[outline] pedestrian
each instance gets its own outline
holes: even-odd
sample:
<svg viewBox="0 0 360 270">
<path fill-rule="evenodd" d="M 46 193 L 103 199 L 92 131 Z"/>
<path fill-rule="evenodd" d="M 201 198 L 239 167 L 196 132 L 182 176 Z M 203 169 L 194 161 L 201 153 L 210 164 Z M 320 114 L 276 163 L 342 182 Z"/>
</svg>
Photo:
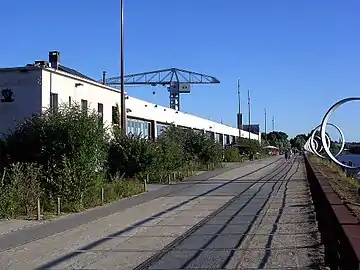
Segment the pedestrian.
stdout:
<svg viewBox="0 0 360 270">
<path fill-rule="evenodd" d="M 285 159 L 288 160 L 288 152 L 289 151 L 285 150 Z"/>
</svg>

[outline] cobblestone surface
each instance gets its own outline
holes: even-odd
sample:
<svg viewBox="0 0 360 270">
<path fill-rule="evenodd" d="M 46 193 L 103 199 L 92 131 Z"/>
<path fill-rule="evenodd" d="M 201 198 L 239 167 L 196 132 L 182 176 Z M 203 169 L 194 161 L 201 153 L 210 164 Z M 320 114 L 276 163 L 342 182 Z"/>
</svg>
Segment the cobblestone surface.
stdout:
<svg viewBox="0 0 360 270">
<path fill-rule="evenodd" d="M 162 254 L 157 259 L 150 262 L 146 269 L 234 269 L 268 267 L 279 269 L 283 267 L 308 267 L 321 263 L 321 248 L 319 248 L 319 239 L 304 171 L 303 163 L 299 161 L 285 165 L 282 159 L 257 172 L 250 174 L 255 170 L 276 161 L 278 157 L 244 165 L 240 168 L 233 168 L 211 177 L 206 181 L 200 177 L 189 182 L 187 187 L 175 188 L 173 192 L 78 226 L 46 237 L 3 250 L 0 254 L 0 269 L 84 269 L 133 269 L 156 254 Z M 163 249 L 176 240 L 177 244 L 165 252 Z M 178 240 L 184 233 L 188 234 L 182 241 Z M 270 176 L 257 181 L 269 173 Z M 222 206 L 222 211 L 217 210 Z"/>
</svg>

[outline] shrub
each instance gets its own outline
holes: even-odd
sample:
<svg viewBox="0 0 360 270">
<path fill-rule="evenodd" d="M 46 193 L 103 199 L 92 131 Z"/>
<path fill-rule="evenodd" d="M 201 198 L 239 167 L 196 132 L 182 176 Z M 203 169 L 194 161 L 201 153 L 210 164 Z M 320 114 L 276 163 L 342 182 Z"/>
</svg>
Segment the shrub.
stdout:
<svg viewBox="0 0 360 270">
<path fill-rule="evenodd" d="M 239 162 L 243 161 L 243 157 L 240 154 L 239 148 L 231 146 L 230 147 L 226 147 L 224 150 L 224 161 L 227 162 Z"/>
<path fill-rule="evenodd" d="M 7 217 L 12 217 L 16 214 L 22 214 L 29 216 L 34 213 L 37 204 L 37 200 L 41 195 L 41 190 L 40 186 L 41 180 L 41 167 L 33 163 L 17 163 L 15 164 L 11 164 L 5 172 L 8 178 L 8 182 L 1 185 L 0 188 L 0 197 L 1 201 L 0 206 L 0 216 Z"/>
<path fill-rule="evenodd" d="M 115 179 L 110 183 L 106 183 L 104 187 L 104 193 L 106 202 L 110 202 L 119 199 L 129 197 L 135 194 L 141 193 L 144 190 L 143 183 L 140 181 L 132 179 Z"/>
<path fill-rule="evenodd" d="M 240 153 L 245 153 L 243 154 L 250 155 L 255 154 L 261 152 L 263 150 L 260 144 L 257 140 L 252 140 L 245 138 L 238 138 L 237 143 Z"/>
<path fill-rule="evenodd" d="M 6 156 L 5 165 L 8 166 L 13 163 L 37 163 L 41 168 L 42 179 L 40 184 L 42 189 L 46 190 L 46 193 L 50 200 L 55 200 L 58 196 L 69 201 L 77 201 L 82 199 L 85 193 L 91 192 L 96 186 L 96 177 L 98 173 L 104 171 L 106 162 L 107 151 L 105 142 L 107 138 L 106 133 L 106 129 L 101 125 L 99 125 L 98 116 L 94 111 L 83 111 L 76 103 L 72 106 L 64 106 L 63 104 L 58 112 L 47 111 L 40 115 L 35 115 L 16 127 L 13 131 L 8 134 L 4 141 Z"/>
<path fill-rule="evenodd" d="M 112 176 L 122 176 L 132 178 L 139 173 L 145 173 L 150 171 L 152 167 L 155 163 L 156 155 L 156 149 L 154 144 L 151 140 L 144 139 L 139 136 L 133 135 L 124 135 L 119 131 L 115 131 L 114 136 L 110 143 L 109 150 L 108 160 L 109 172 Z"/>
</svg>

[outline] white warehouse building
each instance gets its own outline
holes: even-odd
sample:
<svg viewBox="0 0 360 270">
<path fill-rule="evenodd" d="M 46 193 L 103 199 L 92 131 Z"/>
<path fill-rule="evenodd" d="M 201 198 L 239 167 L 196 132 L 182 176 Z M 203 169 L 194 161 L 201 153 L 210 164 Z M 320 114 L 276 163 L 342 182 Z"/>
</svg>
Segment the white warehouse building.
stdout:
<svg viewBox="0 0 360 270">
<path fill-rule="evenodd" d="M 78 102 L 81 106 L 93 109 L 103 116 L 103 124 L 111 124 L 114 120 L 114 109 L 120 100 L 119 90 L 100 83 L 74 70 L 61 65 L 58 60 L 54 61 L 51 55 L 58 54 L 58 52 L 49 52 L 49 61 L 37 61 L 33 64 L 22 67 L 0 68 L 0 89 L 1 93 L 0 112 L 0 134 L 5 134 L 17 124 L 36 113 L 40 113 L 45 109 L 58 107 L 62 103 Z M 149 138 L 156 138 L 168 126 L 172 124 L 176 126 L 198 130 L 207 134 L 223 145 L 232 143 L 239 134 L 239 129 L 205 119 L 186 113 L 138 99 L 127 95 L 126 99 L 127 123 L 128 133 L 141 134 Z M 259 134 L 250 133 L 250 139 L 261 141 L 260 131 Z M 249 138 L 249 132 L 241 131 L 241 137 Z"/>
</svg>

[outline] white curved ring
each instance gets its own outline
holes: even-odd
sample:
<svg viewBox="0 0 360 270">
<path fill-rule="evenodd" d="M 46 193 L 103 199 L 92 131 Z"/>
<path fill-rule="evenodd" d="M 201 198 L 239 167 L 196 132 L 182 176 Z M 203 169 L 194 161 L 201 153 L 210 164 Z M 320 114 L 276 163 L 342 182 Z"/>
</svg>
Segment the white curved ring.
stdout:
<svg viewBox="0 0 360 270">
<path fill-rule="evenodd" d="M 320 148 L 318 151 L 319 152 L 321 152 L 323 149 L 324 148 L 321 142 L 321 137 L 318 135 L 316 135 L 315 138 L 319 139 L 320 143 L 321 143 Z M 327 145 L 331 145 L 331 141 L 330 137 L 326 134 Z M 313 141 L 317 143 L 317 141 L 315 140 Z"/>
<path fill-rule="evenodd" d="M 332 106 L 327 112 L 324 116 L 323 120 L 322 120 L 320 132 L 321 139 L 323 144 L 326 142 L 325 133 L 326 135 L 326 126 L 329 124 L 328 121 L 331 116 L 336 109 L 342 105 L 349 102 L 354 101 L 360 101 L 360 97 L 354 97 L 350 98 L 347 98 L 339 101 Z M 324 147 L 324 149 L 326 153 L 330 158 L 333 161 L 337 164 L 343 167 L 350 169 L 359 169 L 360 167 L 346 165 L 337 160 L 335 156 L 331 153 L 329 148 L 328 147 Z"/>
<path fill-rule="evenodd" d="M 312 134 L 310 138 L 310 145 L 309 143 L 310 148 L 314 154 L 318 156 L 319 157 L 324 158 L 324 156 L 323 156 L 318 152 L 319 144 L 319 143 L 313 138 L 316 131 L 316 129 L 315 129 Z"/>
<path fill-rule="evenodd" d="M 311 143 L 311 147 L 314 152 L 318 155 L 319 155 L 318 148 L 319 148 L 319 144 L 316 140 L 312 140 Z"/>
<path fill-rule="evenodd" d="M 345 137 L 343 132 L 337 125 L 330 123 L 326 123 L 325 126 L 329 125 L 335 128 L 340 133 L 342 144 L 341 142 L 341 146 L 339 150 L 335 155 L 335 156 L 331 154 L 334 158 L 340 155 L 344 149 L 345 147 Z M 327 134 L 325 129 L 324 138 L 321 136 L 321 142 L 327 155 L 329 155 L 328 152 L 330 152 L 330 143 L 328 145 L 327 142 L 328 142 L 326 138 Z M 314 140 L 315 133 L 318 128 L 323 126 L 320 123 L 314 130 L 311 136 L 311 140 Z M 325 157 L 319 154 L 317 155 L 320 157 L 325 158 Z M 321 133 L 321 128 L 320 131 Z M 331 158 L 330 155 L 329 157 Z M 330 137 L 329 140 L 330 141 Z M 324 143 L 325 141 L 325 145 Z M 311 146 L 311 143 L 310 144 Z"/>
</svg>

